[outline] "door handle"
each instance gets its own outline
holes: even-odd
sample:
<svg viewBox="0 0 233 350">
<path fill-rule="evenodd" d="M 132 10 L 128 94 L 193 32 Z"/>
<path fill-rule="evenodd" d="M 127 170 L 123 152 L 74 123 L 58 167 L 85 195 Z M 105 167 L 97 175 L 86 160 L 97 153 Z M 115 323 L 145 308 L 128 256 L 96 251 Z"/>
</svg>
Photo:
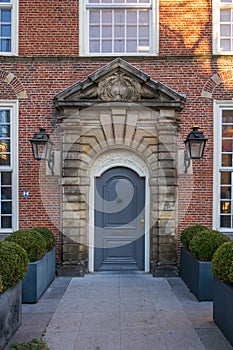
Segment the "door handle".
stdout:
<svg viewBox="0 0 233 350">
<path fill-rule="evenodd" d="M 143 218 L 141 218 L 141 226 L 144 230 L 145 224 L 145 219 Z"/>
</svg>

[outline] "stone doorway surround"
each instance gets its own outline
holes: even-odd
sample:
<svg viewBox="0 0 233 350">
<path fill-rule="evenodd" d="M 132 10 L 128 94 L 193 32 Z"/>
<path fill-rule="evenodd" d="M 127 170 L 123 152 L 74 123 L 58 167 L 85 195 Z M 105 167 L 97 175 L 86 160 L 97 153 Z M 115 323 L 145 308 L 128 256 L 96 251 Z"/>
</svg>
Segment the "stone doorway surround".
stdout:
<svg viewBox="0 0 233 350">
<path fill-rule="evenodd" d="M 146 215 L 145 219 L 146 227 L 145 270 L 159 275 L 176 270 L 177 254 L 177 171 L 178 145 L 179 111 L 184 107 L 186 97 L 170 89 L 162 83 L 153 80 L 146 74 L 132 66 L 121 58 L 118 58 L 88 76 L 86 80 L 78 82 L 55 96 L 54 100 L 55 106 L 59 112 L 58 121 L 62 130 L 61 143 L 62 174 L 61 178 L 62 198 L 62 214 L 61 229 L 63 236 L 62 246 L 63 266 L 73 267 L 77 270 L 93 270 L 93 262 L 94 202 L 93 198 L 95 177 L 101 175 L 105 170 L 118 165 L 129 167 L 146 178 Z"/>
</svg>

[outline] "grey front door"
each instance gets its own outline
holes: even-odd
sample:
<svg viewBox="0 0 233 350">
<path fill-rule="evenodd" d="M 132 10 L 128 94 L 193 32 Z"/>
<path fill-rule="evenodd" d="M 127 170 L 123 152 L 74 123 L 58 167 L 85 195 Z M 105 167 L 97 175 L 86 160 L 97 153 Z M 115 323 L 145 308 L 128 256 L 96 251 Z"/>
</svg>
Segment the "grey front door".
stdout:
<svg viewBox="0 0 233 350">
<path fill-rule="evenodd" d="M 106 171 L 101 177 L 96 178 L 95 187 L 95 235 L 94 242 L 95 246 L 94 253 L 94 270 L 116 270 L 137 269 L 144 270 L 144 250 L 145 243 L 144 220 L 145 194 L 145 179 L 139 176 L 133 171 L 127 168 L 117 167 Z"/>
</svg>

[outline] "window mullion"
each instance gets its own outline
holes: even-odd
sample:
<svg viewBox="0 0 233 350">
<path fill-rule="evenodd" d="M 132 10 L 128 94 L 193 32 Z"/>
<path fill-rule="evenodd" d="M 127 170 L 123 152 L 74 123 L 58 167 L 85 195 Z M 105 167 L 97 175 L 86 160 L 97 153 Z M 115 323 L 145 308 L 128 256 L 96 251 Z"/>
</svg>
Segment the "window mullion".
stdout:
<svg viewBox="0 0 233 350">
<path fill-rule="evenodd" d="M 100 51 L 102 54 L 103 50 L 103 12 L 104 11 L 100 10 L 100 39 L 99 37 L 100 43 Z"/>
<path fill-rule="evenodd" d="M 124 13 L 124 18 L 125 16 L 124 21 L 124 51 L 127 52 L 127 11 L 125 8 Z"/>
<path fill-rule="evenodd" d="M 114 53 L 114 49 L 115 33 L 115 17 L 113 9 L 111 12 L 111 16 L 112 30 L 112 43 L 111 48 L 112 46 L 112 51 L 110 52 Z"/>
<path fill-rule="evenodd" d="M 136 11 L 137 15 L 137 28 L 136 26 L 137 30 L 137 38 L 136 36 L 137 40 L 137 52 L 139 52 L 139 46 L 140 42 L 139 33 L 139 11 L 138 10 Z"/>
</svg>

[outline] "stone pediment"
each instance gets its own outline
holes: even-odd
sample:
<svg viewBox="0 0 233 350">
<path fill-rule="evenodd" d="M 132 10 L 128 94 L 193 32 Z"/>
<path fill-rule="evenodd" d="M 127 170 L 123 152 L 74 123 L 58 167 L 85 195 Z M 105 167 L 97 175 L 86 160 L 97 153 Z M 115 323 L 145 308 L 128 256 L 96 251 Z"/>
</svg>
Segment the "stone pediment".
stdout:
<svg viewBox="0 0 233 350">
<path fill-rule="evenodd" d="M 144 106 L 155 108 L 167 107 L 179 110 L 184 107 L 185 100 L 185 96 L 180 94 L 157 81 L 152 80 L 149 75 L 136 68 L 119 57 L 108 64 L 102 67 L 88 76 L 84 81 L 78 82 L 59 93 L 54 98 L 55 107 L 59 109 L 66 107 L 76 107 L 83 108 L 106 102 L 110 103 L 111 102 L 138 103 Z"/>
</svg>

